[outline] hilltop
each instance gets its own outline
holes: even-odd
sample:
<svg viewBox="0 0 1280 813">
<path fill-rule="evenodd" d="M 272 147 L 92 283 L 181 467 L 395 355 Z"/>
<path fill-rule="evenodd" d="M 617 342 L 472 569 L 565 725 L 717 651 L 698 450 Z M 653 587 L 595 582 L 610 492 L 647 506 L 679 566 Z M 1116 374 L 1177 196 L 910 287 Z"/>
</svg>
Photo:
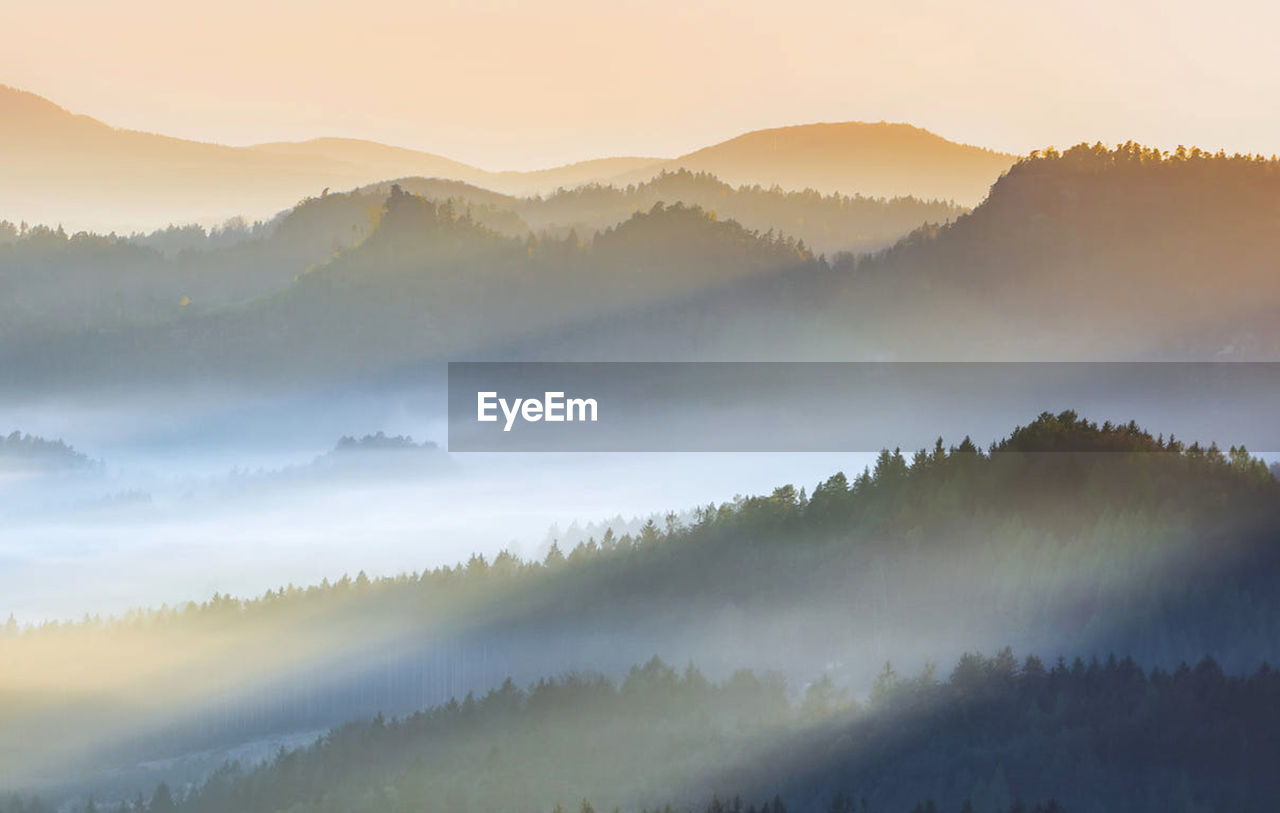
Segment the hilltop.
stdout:
<svg viewBox="0 0 1280 813">
<path fill-rule="evenodd" d="M 1274 259 L 1280 251 L 1280 160 L 1181 148 L 1169 153 L 1130 142 L 1115 147 L 1081 144 L 1061 152 L 1050 148 L 1021 161 L 996 183 L 985 203 L 949 224 L 921 228 L 881 255 L 866 260 L 827 293 L 841 319 L 858 312 L 869 331 L 901 336 L 903 331 L 876 313 L 889 302 L 912 302 L 929 327 L 908 340 L 921 346 L 996 345 L 1016 334 L 1022 343 L 1038 335 L 1046 357 L 1143 357 L 1257 360 L 1276 358 L 1280 344 L 1273 317 L 1280 298 Z"/>
<path fill-rule="evenodd" d="M 903 123 L 842 122 L 793 126 L 755 131 L 688 153 L 661 166 L 668 170 L 685 169 L 713 174 L 729 184 L 756 184 L 798 190 L 811 188 L 824 193 L 839 193 L 891 198 L 904 196 L 955 201 L 963 205 L 975 205 L 985 197 L 992 183 L 1017 160 L 1015 156 L 950 141 L 926 130 Z"/>
</svg>

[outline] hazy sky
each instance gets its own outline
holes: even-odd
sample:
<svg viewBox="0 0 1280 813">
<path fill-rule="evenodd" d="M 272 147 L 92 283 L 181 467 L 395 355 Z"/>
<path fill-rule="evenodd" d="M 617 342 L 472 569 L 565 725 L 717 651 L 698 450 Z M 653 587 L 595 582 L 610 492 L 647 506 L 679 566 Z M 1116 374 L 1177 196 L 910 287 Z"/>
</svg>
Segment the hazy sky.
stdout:
<svg viewBox="0 0 1280 813">
<path fill-rule="evenodd" d="M 804 0 L 575 0 L 347 3 L 330 0 L 227 0 L 198 4 L 173 0 L 45 0 L 0 3 L 0 80 L 119 126 L 236 144 L 331 135 L 362 137 L 424 149 L 494 169 L 527 168 L 613 154 L 674 155 L 750 129 L 823 120 L 906 120 L 956 140 L 1017 152 L 1086 140 L 1140 140 L 1167 147 L 1181 143 L 1280 153 L 1280 65 L 1272 41 L 1280 23 L 1278 4 L 1229 0 L 1223 2 L 1078 0 L 1069 3 Z"/>
</svg>

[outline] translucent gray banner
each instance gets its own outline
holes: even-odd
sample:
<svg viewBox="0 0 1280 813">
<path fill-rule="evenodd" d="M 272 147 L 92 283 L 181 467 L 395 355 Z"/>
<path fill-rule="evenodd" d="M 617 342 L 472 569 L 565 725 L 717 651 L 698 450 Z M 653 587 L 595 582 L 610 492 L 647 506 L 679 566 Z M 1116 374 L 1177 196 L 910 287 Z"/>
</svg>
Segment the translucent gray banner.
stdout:
<svg viewBox="0 0 1280 813">
<path fill-rule="evenodd" d="M 739 363 L 475 363 L 448 364 L 449 450 L 455 452 L 778 452 L 873 451 L 888 447 L 921 448 L 941 436 L 952 443 L 967 435 L 979 440 L 999 438 L 1043 412 L 1073 410 L 1091 421 L 1125 423 L 1134 420 L 1154 433 L 1175 434 L 1182 440 L 1247 446 L 1254 452 L 1280 451 L 1280 363 Z"/>
</svg>

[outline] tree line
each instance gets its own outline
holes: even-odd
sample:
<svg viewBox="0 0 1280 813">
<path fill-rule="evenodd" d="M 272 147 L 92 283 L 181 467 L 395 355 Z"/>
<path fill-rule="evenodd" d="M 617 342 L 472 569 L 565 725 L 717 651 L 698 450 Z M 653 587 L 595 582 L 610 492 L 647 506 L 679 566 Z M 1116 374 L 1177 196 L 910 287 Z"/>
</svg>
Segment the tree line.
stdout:
<svg viewBox="0 0 1280 813">
<path fill-rule="evenodd" d="M 309 747 L 280 753 L 261 765 L 229 763 L 204 782 L 178 790 L 162 784 L 149 803 L 122 806 L 125 811 L 204 813 L 291 811 L 404 811 L 436 806 L 475 811 L 546 810 L 590 799 L 593 809 L 746 811 L 743 799 L 775 799 L 760 808 L 834 813 L 951 810 L 979 813 L 1119 809 L 1135 811 L 1262 809 L 1280 800 L 1280 781 L 1272 769 L 1280 754 L 1280 674 L 1265 664 L 1245 674 L 1228 674 L 1210 657 L 1169 670 L 1142 667 L 1130 657 L 1044 661 L 1032 654 L 1020 660 L 1006 647 L 990 657 L 968 652 L 942 680 L 933 664 L 909 676 L 887 663 L 868 695 L 856 699 L 824 679 L 790 690 L 778 678 L 741 670 L 722 682 L 710 681 L 692 665 L 680 671 L 655 658 L 614 681 L 584 673 L 540 680 L 523 689 L 508 681 L 500 687 L 399 718 L 377 718 L 336 728 Z M 1019 800 L 1044 799 L 1037 809 Z"/>
</svg>

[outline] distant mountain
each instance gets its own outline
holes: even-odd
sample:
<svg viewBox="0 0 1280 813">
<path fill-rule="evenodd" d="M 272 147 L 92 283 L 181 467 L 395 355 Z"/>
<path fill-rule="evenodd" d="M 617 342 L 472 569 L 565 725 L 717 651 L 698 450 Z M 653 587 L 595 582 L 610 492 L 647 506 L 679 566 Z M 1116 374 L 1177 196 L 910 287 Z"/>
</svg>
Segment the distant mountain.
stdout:
<svg viewBox="0 0 1280 813">
<path fill-rule="evenodd" d="M 1001 176 L 982 205 L 948 223 L 922 227 L 882 253 L 831 262 L 830 272 L 746 279 L 696 303 L 678 303 L 660 312 L 651 311 L 522 346 L 523 357 L 576 360 L 745 358 L 851 360 L 1191 360 L 1272 361 L 1280 358 L 1280 278 L 1275 274 L 1280 248 L 1280 161 L 1183 149 L 1171 154 L 1129 143 L 1113 148 L 1082 144 L 1061 153 L 1051 149 L 1022 160 Z"/>
<path fill-rule="evenodd" d="M 290 157 L 307 157 L 348 165 L 381 180 L 416 176 L 478 185 L 499 195 L 534 195 L 548 193 L 562 187 L 572 187 L 600 181 L 621 174 L 636 172 L 643 174 L 663 162 L 660 158 L 626 157 L 595 159 L 544 170 L 491 172 L 427 153 L 358 139 L 318 138 L 302 142 L 280 142 L 252 146 L 250 150 Z"/>
<path fill-rule="evenodd" d="M 694 296 L 785 269 L 818 268 L 823 264 L 793 238 L 761 233 L 693 206 L 659 204 L 587 239 L 503 235 L 485 223 L 487 213 L 449 199 L 434 202 L 394 186 L 387 199 L 352 192 L 311 199 L 280 222 L 271 235 L 210 252 L 181 252 L 174 260 L 128 241 L 43 231 L 14 238 L 0 230 L 0 283 L 23 295 L 0 305 L 0 380 L 33 384 L 38 380 L 172 375 L 210 380 L 267 377 L 279 384 L 316 376 L 377 375 L 402 365 L 465 356 L 570 324 L 599 319 Z M 364 209 L 374 210 L 362 231 L 343 225 Z M 304 268 L 305 259 L 323 253 L 326 258 Z M 273 270 L 258 269 L 275 258 L 280 264 Z M 111 260 L 96 266 L 85 257 Z"/>
<path fill-rule="evenodd" d="M 394 180 L 406 191 L 437 201 L 450 200 L 483 224 L 503 234 L 523 237 L 529 232 L 562 240 L 572 233 L 584 240 L 658 204 L 698 206 L 722 219 L 733 219 L 749 229 L 784 234 L 802 241 L 816 253 L 867 252 L 887 248 L 925 223 L 943 223 L 955 219 L 969 209 L 948 202 L 907 197 L 888 199 L 786 190 L 756 186 L 731 186 L 711 174 L 664 170 L 648 181 L 622 186 L 590 183 L 542 196 L 520 197 L 498 193 L 459 181 L 417 177 Z M 356 191 L 386 198 L 393 181 L 370 185 Z"/>
<path fill-rule="evenodd" d="M 991 183 L 1013 162 L 1014 157 L 954 143 L 909 125 L 852 123 L 811 125 L 753 132 L 673 160 L 642 157 L 602 158 L 539 171 L 487 171 L 437 155 L 355 139 L 331 138 L 231 147 L 115 128 L 89 117 L 74 114 L 35 94 L 0 85 L 0 219 L 92 230 L 126 232 L 194 222 L 210 225 L 236 215 L 264 219 L 328 188 L 342 190 L 412 176 L 460 181 L 502 194 L 532 196 L 595 183 L 644 183 L 666 169 L 713 173 L 727 183 L 883 197 L 910 196 L 972 205 L 982 199 Z"/>
<path fill-rule="evenodd" d="M 327 185 L 350 185 L 374 178 L 349 164 L 338 165 L 317 157 L 221 146 L 114 128 L 86 116 L 77 116 L 36 95 L 0 87 L 0 218 L 52 224 L 66 223 L 75 228 L 130 229 L 138 226 L 216 220 L 239 214 L 266 216 Z M 441 158 L 430 169 L 444 169 Z"/>
<path fill-rule="evenodd" d="M 376 229 L 361 244 L 303 275 L 281 292 L 240 307 L 178 322 L 157 332 L 139 332 L 123 341 L 143 340 L 153 352 L 186 370 L 215 375 L 304 375 L 384 371 L 400 365 L 470 355 L 482 349 L 585 320 L 597 319 L 730 286 L 739 280 L 820 264 L 793 239 L 763 235 L 694 207 L 657 205 L 584 242 L 571 238 L 510 237 L 497 233 L 448 202 L 436 203 L 396 188 L 389 197 Z"/>
<path fill-rule="evenodd" d="M 347 189 L 390 178 L 414 175 L 452 178 L 517 193 L 529 193 L 600 180 L 659 163 L 658 159 L 622 158 L 588 162 L 537 172 L 489 172 L 432 154 L 353 139 L 322 138 L 298 143 L 275 143 L 246 147 L 231 147 L 115 128 L 86 116 L 74 114 L 37 95 L 0 85 L 0 218 L 105 231 L 160 227 L 169 223 L 216 222 L 233 216 L 266 217 L 326 188 Z"/>
<path fill-rule="evenodd" d="M 520 172 L 510 171 L 487 173 L 475 182 L 490 188 L 510 194 L 521 195 L 548 194 L 560 188 L 571 188 L 591 183 L 602 183 L 620 175 L 634 173 L 650 177 L 658 172 L 664 159 L 644 157 L 613 157 L 582 161 L 551 169 Z"/>
<path fill-rule="evenodd" d="M 711 173 L 731 185 L 754 184 L 797 190 L 810 188 L 826 193 L 858 194 L 876 197 L 913 196 L 917 198 L 951 200 L 963 205 L 975 205 L 985 197 L 992 183 L 1017 160 L 1015 156 L 949 141 L 919 127 L 898 123 L 843 122 L 815 124 L 754 131 L 671 160 L 661 167 L 668 170 L 684 169 Z M 644 173 L 633 173 L 614 182 L 646 180 Z"/>
<path fill-rule="evenodd" d="M 244 148 L 253 153 L 274 155 L 292 159 L 314 160 L 339 166 L 346 165 L 352 168 L 376 173 L 378 177 L 391 177 L 403 171 L 406 166 L 419 166 L 418 174 L 446 177 L 458 177 L 476 172 L 475 168 L 459 162 L 427 153 L 365 140 L 341 138 L 318 138 L 300 142 L 275 142 L 256 145 Z"/>
<path fill-rule="evenodd" d="M 530 235 L 524 219 L 605 210 L 619 213 L 666 186 L 722 196 L 723 208 L 739 206 L 745 220 L 759 203 L 787 201 L 791 196 L 740 192 L 685 172 L 629 191 L 596 187 L 535 201 L 505 197 L 454 182 L 405 181 L 412 188 L 445 196 L 434 201 L 402 191 L 387 199 L 377 189 L 314 198 L 279 222 L 271 236 L 169 261 L 132 244 L 46 234 L 0 238 L 0 280 L 13 295 L 0 306 L 0 376 L 12 384 L 179 376 L 296 382 L 303 379 L 387 374 L 407 366 L 461 357 L 538 360 L 1267 360 L 1280 359 L 1280 334 L 1273 317 L 1280 300 L 1273 259 L 1280 254 L 1280 163 L 1243 156 L 1210 155 L 1193 150 L 1171 155 L 1129 144 L 1113 149 L 1087 145 L 1025 158 L 1003 175 L 984 204 L 948 223 L 925 226 L 877 255 L 820 257 L 794 239 L 747 227 L 699 207 L 657 204 L 597 233 Z M 776 211 L 833 218 L 855 200 L 808 194 Z"/>
<path fill-rule="evenodd" d="M 594 184 L 563 190 L 551 196 L 516 201 L 512 207 L 532 229 L 562 235 L 573 229 L 580 235 L 589 235 L 659 203 L 695 205 L 759 231 L 781 233 L 800 239 L 816 253 L 867 252 L 885 248 L 925 223 L 942 223 L 955 219 L 968 209 L 946 202 L 905 196 L 889 199 L 764 188 L 757 186 L 732 186 L 710 174 L 683 170 L 664 171 L 649 181 L 621 188 Z"/>
<path fill-rule="evenodd" d="M 710 175 L 666 171 L 648 182 L 623 188 L 591 184 L 546 196 L 518 197 L 498 193 L 461 181 L 414 177 L 308 198 L 268 221 L 233 220 L 211 229 L 191 224 L 120 237 L 85 234 L 38 226 L 28 228 L 0 219 L 0 321 L 0 339 L 15 341 L 103 329 L 119 329 L 180 319 L 282 291 L 307 270 L 323 265 L 366 238 L 378 223 L 392 187 L 396 185 L 510 239 L 583 243 L 658 204 L 699 206 L 720 221 L 732 220 L 762 234 L 785 235 L 838 262 L 849 260 L 849 253 L 882 249 L 924 224 L 949 222 L 968 210 L 950 204 L 909 198 L 879 199 L 729 186 Z"/>
<path fill-rule="evenodd" d="M 356 194 L 336 194 L 308 199 L 269 222 L 229 223 L 220 229 L 206 230 L 199 226 L 173 227 L 127 238 L 85 234 L 68 235 L 64 230 L 40 226 L 24 229 L 0 219 L 0 286 L 7 295 L 0 299 L 0 339 L 10 342 L 88 330 L 116 329 L 171 320 L 281 290 L 309 267 L 331 259 L 335 252 L 364 238 L 372 227 L 370 210 L 379 209 L 382 199 Z"/>
</svg>

